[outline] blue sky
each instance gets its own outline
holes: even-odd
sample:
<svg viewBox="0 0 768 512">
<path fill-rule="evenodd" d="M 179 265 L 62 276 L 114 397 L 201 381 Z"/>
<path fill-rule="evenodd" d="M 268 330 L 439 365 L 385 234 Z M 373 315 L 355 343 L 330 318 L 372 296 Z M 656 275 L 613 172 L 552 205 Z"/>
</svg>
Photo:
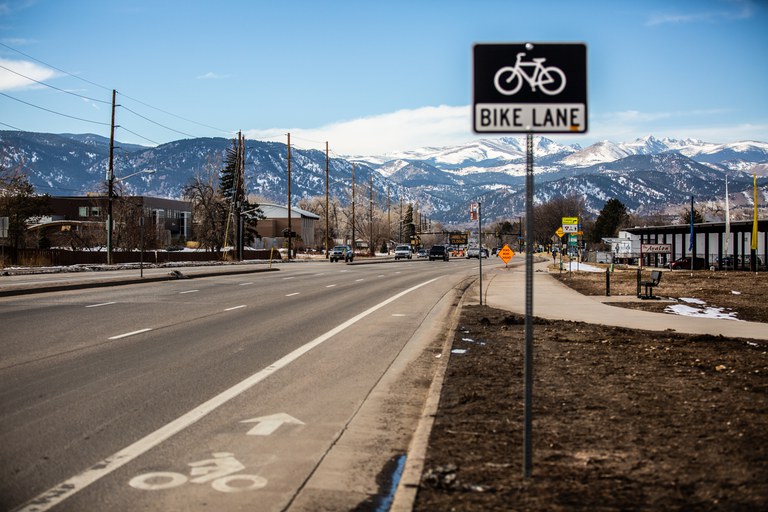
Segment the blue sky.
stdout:
<svg viewBox="0 0 768 512">
<path fill-rule="evenodd" d="M 697 138 L 710 142 L 768 139 L 768 3 L 756 0 L 538 1 L 499 0 L 275 1 L 122 0 L 0 0 L 0 128 L 53 133 L 95 133 L 109 137 L 111 90 L 117 89 L 116 139 L 149 146 L 192 136 L 230 137 L 240 129 L 250 138 L 285 142 L 288 131 L 296 147 L 324 149 L 325 140 L 336 155 L 367 155 L 428 146 L 447 146 L 472 140 L 472 48 L 475 43 L 580 42 L 588 45 L 589 133 L 550 136 L 558 142 L 585 146 L 601 140 L 628 141 L 651 134 L 658 137 Z M 20 74 L 53 87 L 29 81 Z"/>
</svg>

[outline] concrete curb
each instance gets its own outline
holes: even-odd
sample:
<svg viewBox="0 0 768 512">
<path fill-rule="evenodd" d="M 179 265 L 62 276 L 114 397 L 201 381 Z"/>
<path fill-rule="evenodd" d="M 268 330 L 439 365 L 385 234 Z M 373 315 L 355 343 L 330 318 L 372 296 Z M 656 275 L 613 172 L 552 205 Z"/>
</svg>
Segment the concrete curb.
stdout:
<svg viewBox="0 0 768 512">
<path fill-rule="evenodd" d="M 440 356 L 440 362 L 433 377 L 419 422 L 409 445 L 405 465 L 389 512 L 410 512 L 413 508 L 420 484 L 426 458 L 429 440 L 441 397 L 442 388 L 454 338 L 457 330 L 462 309 L 465 303 L 465 297 L 477 281 L 473 281 L 464 291 L 450 318 L 450 322 Z"/>
</svg>

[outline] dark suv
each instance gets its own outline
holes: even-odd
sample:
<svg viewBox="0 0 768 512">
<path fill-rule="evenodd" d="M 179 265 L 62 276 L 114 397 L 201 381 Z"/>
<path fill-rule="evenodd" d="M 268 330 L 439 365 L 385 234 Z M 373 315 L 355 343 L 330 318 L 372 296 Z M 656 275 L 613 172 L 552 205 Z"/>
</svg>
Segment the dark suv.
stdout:
<svg viewBox="0 0 768 512">
<path fill-rule="evenodd" d="M 441 259 L 444 261 L 449 261 L 449 254 L 447 248 L 443 245 L 433 245 L 429 252 L 429 260 L 432 261 L 437 259 Z"/>
<path fill-rule="evenodd" d="M 330 262 L 334 262 L 342 260 L 346 262 L 353 262 L 354 254 L 350 246 L 344 245 L 338 245 L 333 247 L 329 253 Z"/>
</svg>

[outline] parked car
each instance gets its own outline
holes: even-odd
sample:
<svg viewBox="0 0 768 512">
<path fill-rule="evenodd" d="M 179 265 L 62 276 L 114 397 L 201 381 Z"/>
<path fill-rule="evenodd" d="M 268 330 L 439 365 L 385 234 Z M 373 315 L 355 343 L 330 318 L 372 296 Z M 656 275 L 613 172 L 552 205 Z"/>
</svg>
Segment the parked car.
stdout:
<svg viewBox="0 0 768 512">
<path fill-rule="evenodd" d="M 432 261 L 438 259 L 445 261 L 449 261 L 449 252 L 446 247 L 447 246 L 441 245 L 433 245 L 429 252 L 429 260 Z"/>
<path fill-rule="evenodd" d="M 681 257 L 670 263 L 670 269 L 675 270 L 675 269 L 682 270 L 691 270 L 691 257 Z M 706 259 L 697 257 L 695 257 L 693 263 L 693 269 L 696 270 L 706 269 L 710 267 L 709 266 Z"/>
<path fill-rule="evenodd" d="M 486 248 L 471 247 L 467 249 L 466 257 L 467 259 L 472 258 L 488 258 L 489 254 Z"/>
<path fill-rule="evenodd" d="M 329 258 L 331 262 L 341 261 L 348 262 L 352 262 L 354 258 L 354 254 L 350 246 L 346 245 L 338 245 L 333 247 L 329 253 Z"/>
<path fill-rule="evenodd" d="M 412 254 L 411 247 L 408 245 L 397 245 L 394 252 L 395 260 L 402 259 L 412 259 Z"/>
</svg>

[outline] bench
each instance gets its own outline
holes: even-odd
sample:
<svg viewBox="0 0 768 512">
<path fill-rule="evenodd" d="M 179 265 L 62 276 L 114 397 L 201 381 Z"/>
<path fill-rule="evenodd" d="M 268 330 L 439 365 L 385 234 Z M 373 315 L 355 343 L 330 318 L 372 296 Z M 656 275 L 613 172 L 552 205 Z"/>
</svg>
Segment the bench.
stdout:
<svg viewBox="0 0 768 512">
<path fill-rule="evenodd" d="M 659 285 L 662 275 L 661 271 L 656 270 L 651 272 L 650 279 L 651 280 L 639 281 L 639 286 L 645 286 L 644 287 L 645 291 L 644 295 L 639 295 L 639 287 L 638 288 L 638 297 L 642 299 L 657 299 L 659 298 L 653 295 L 653 288 Z"/>
</svg>

